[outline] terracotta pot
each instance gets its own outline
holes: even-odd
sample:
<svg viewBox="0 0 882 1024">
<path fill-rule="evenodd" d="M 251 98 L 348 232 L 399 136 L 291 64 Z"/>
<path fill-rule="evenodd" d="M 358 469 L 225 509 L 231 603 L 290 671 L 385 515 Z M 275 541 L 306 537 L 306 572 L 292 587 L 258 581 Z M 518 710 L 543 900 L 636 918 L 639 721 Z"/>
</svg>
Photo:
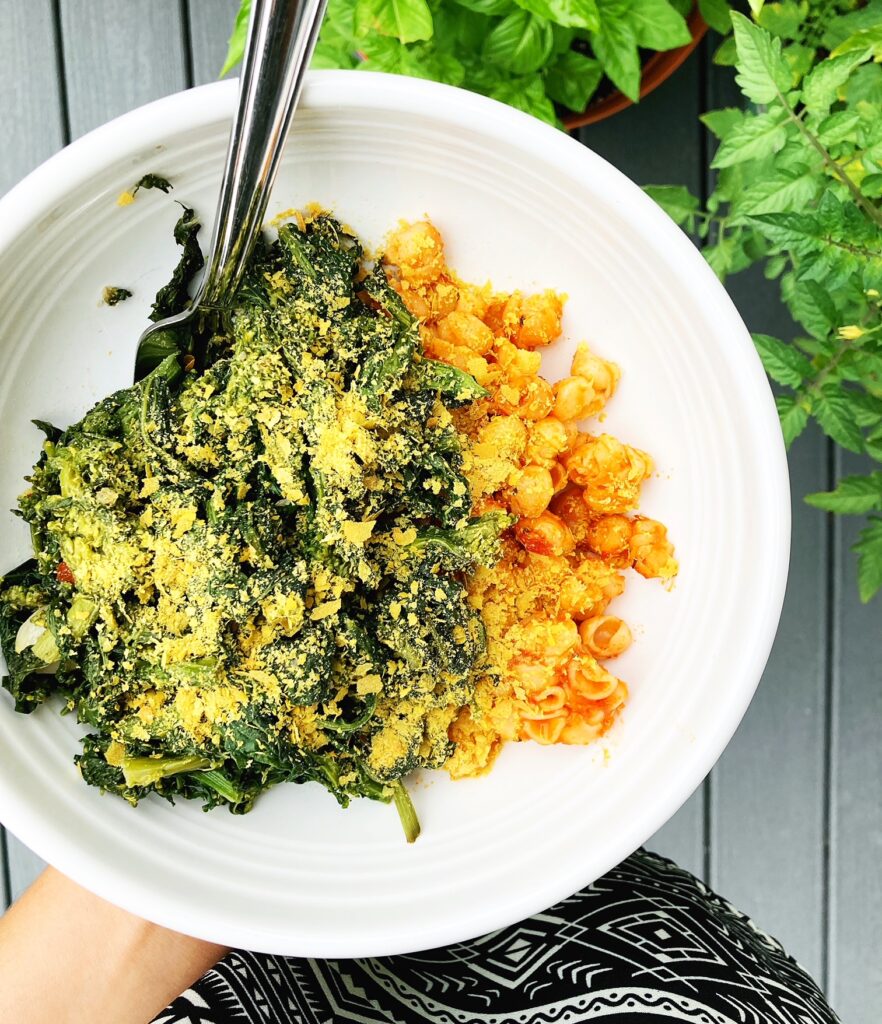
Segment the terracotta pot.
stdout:
<svg viewBox="0 0 882 1024">
<path fill-rule="evenodd" d="M 641 99 L 660 85 L 678 69 L 695 49 L 709 28 L 695 7 L 687 20 L 692 37 L 689 43 L 677 49 L 653 53 L 643 65 L 640 92 Z M 596 101 L 590 102 L 585 111 L 568 115 L 563 118 L 565 127 L 570 130 L 601 121 L 623 110 L 632 105 L 632 101 L 621 92 L 617 90 Z"/>
</svg>

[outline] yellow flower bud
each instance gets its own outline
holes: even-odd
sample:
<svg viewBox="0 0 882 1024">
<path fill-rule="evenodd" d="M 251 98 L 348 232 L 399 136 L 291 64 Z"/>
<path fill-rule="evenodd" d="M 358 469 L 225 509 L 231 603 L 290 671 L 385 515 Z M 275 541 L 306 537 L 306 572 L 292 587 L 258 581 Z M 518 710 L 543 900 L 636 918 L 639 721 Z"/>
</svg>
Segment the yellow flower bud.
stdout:
<svg viewBox="0 0 882 1024">
<path fill-rule="evenodd" d="M 844 340 L 856 340 L 863 336 L 865 332 L 863 329 L 856 325 L 849 325 L 839 328 L 838 333 L 839 337 Z"/>
</svg>

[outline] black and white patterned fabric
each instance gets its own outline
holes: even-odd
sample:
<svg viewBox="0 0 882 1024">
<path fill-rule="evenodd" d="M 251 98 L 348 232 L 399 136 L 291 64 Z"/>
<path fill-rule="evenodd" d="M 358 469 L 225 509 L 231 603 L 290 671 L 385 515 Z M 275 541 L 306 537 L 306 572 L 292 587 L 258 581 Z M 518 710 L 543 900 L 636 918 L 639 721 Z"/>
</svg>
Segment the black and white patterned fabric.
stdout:
<svg viewBox="0 0 882 1024">
<path fill-rule="evenodd" d="M 671 862 L 641 849 L 590 887 L 531 919 L 470 942 L 411 955 L 357 960 L 317 961 L 232 951 L 154 1020 L 154 1024 L 304 1024 L 576 1024 L 594 1020 L 691 1022 L 695 1024 L 834 1024 L 838 1020 L 812 980 L 780 946 L 731 905 Z"/>
</svg>

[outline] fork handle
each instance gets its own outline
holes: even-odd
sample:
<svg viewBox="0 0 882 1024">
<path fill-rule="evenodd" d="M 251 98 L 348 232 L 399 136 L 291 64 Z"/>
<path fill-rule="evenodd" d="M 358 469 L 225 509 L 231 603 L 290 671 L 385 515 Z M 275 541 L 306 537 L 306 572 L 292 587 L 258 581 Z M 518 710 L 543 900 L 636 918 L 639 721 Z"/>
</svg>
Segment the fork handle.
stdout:
<svg viewBox="0 0 882 1024">
<path fill-rule="evenodd" d="M 291 121 L 301 91 L 305 72 L 315 46 L 327 0 L 253 0 L 240 79 L 237 110 L 231 131 L 206 272 L 194 304 L 219 305 L 236 290 L 261 227 Z"/>
</svg>

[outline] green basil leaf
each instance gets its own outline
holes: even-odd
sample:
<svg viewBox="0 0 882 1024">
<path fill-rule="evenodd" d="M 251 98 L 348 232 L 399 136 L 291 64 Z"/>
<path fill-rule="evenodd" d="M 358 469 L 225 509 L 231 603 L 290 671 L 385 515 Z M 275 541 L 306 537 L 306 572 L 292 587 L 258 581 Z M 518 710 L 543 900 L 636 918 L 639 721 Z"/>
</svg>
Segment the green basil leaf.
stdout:
<svg viewBox="0 0 882 1024">
<path fill-rule="evenodd" d="M 400 43 L 408 43 L 430 39 L 433 33 L 433 21 L 431 11 L 426 0 L 356 0 L 354 20 L 356 36 L 365 37 L 374 32 L 397 39 Z"/>
<path fill-rule="evenodd" d="M 699 10 L 704 21 L 713 29 L 723 35 L 727 35 L 731 30 L 731 10 L 726 0 L 698 0 Z"/>
<path fill-rule="evenodd" d="M 544 83 L 539 74 L 505 79 L 490 89 L 488 94 L 493 98 L 523 111 L 556 126 L 561 127 L 553 105 L 546 93 Z"/>
<path fill-rule="evenodd" d="M 553 46 L 553 35 L 549 21 L 523 10 L 518 10 L 503 18 L 486 37 L 483 53 L 486 60 L 516 74 L 526 74 L 537 71 L 547 61 Z"/>
<path fill-rule="evenodd" d="M 632 0 L 628 16 L 639 47 L 660 51 L 672 49 L 685 45 L 691 41 L 691 34 L 684 18 L 671 5 L 667 0 Z"/>
<path fill-rule="evenodd" d="M 641 66 L 636 36 L 629 22 L 603 19 L 599 32 L 594 33 L 591 39 L 592 47 L 606 74 L 618 89 L 635 103 L 639 98 L 641 75 Z"/>
<path fill-rule="evenodd" d="M 792 73 L 782 54 L 781 42 L 740 14 L 733 13 L 732 18 L 737 55 L 736 66 L 738 71 L 736 80 L 747 98 L 756 103 L 768 103 L 790 90 Z"/>
<path fill-rule="evenodd" d="M 456 0 L 456 3 L 472 11 L 489 16 L 494 16 L 509 14 L 515 7 L 513 0 Z"/>
<path fill-rule="evenodd" d="M 600 26 L 600 18 L 596 0 L 516 0 L 517 4 L 523 9 L 564 27 L 582 28 L 593 31 Z"/>
<path fill-rule="evenodd" d="M 598 61 L 573 50 L 569 50 L 559 56 L 546 72 L 545 79 L 546 90 L 551 99 L 573 111 L 580 112 L 584 110 L 603 76 L 603 71 Z"/>
</svg>

